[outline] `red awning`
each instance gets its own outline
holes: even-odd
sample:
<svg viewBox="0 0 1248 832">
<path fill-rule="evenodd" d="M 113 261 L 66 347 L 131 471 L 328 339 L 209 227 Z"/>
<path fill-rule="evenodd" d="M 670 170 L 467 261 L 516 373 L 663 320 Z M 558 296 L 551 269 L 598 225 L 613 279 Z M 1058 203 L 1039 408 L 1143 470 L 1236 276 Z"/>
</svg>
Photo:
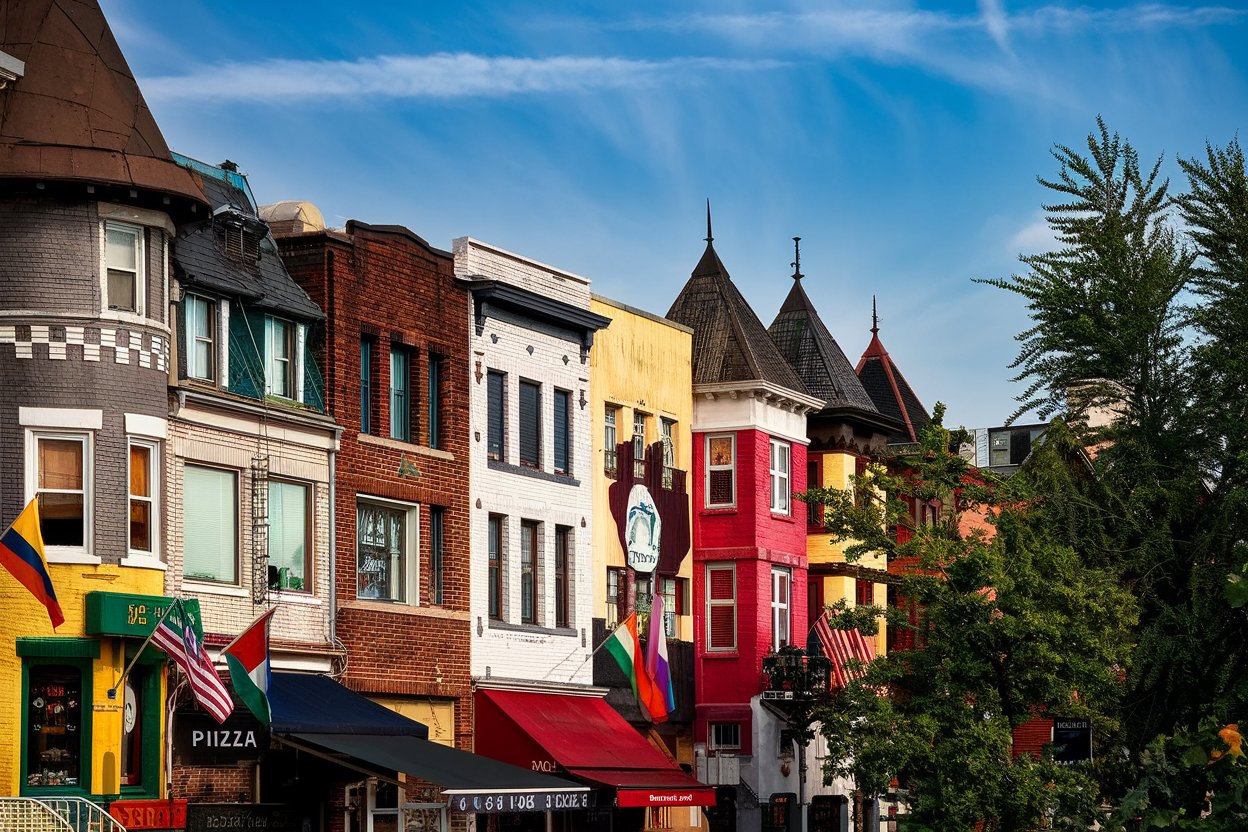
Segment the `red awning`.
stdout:
<svg viewBox="0 0 1248 832">
<path fill-rule="evenodd" d="M 532 770 L 550 773 L 564 772 L 589 783 L 616 789 L 618 806 L 714 805 L 714 791 L 683 772 L 643 737 L 600 697 L 486 689 L 476 692 L 475 752 Z"/>
</svg>

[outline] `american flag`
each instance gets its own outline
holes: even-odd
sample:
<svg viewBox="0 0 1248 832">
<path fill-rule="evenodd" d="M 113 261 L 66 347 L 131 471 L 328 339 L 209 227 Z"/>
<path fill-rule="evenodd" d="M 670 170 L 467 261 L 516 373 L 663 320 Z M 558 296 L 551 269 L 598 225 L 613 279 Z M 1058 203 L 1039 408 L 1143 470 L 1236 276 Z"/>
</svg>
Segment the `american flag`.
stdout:
<svg viewBox="0 0 1248 832">
<path fill-rule="evenodd" d="M 195 633 L 192 619 L 181 602 L 176 600 L 173 607 L 158 624 L 151 640 L 175 661 L 188 678 L 193 693 L 198 703 L 221 724 L 233 711 L 233 702 L 228 690 L 220 678 Z"/>
<path fill-rule="evenodd" d="M 842 629 L 831 625 L 832 610 L 825 610 L 813 627 L 824 653 L 832 662 L 831 679 L 832 688 L 844 688 L 851 679 L 860 678 L 866 674 L 866 666 L 875 656 L 874 648 L 858 629 Z"/>
</svg>

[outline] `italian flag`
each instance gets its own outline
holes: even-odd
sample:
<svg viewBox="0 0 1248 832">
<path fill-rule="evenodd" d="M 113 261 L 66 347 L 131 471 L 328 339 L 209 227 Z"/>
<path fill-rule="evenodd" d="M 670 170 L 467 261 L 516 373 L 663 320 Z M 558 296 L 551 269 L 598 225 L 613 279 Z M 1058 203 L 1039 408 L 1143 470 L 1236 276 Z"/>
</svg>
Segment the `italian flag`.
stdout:
<svg viewBox="0 0 1248 832">
<path fill-rule="evenodd" d="M 664 722 L 667 718 L 667 710 L 663 695 L 652 679 L 644 664 L 637 631 L 636 611 L 620 623 L 604 644 L 606 650 L 614 657 L 624 673 L 629 678 L 633 691 L 642 710 L 646 714 L 655 722 Z"/>
<path fill-rule="evenodd" d="M 271 715 L 268 697 L 270 682 L 270 668 L 268 644 L 269 622 L 276 611 L 275 607 L 262 614 L 241 634 L 222 651 L 228 666 L 234 691 L 261 723 L 268 726 L 271 722 Z"/>
</svg>

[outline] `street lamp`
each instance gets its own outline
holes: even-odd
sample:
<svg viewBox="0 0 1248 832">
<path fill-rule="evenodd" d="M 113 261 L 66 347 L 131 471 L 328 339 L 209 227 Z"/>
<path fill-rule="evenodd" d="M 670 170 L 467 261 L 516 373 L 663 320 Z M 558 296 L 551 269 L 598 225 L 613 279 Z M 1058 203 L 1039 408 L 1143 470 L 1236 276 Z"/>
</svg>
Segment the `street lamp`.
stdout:
<svg viewBox="0 0 1248 832">
<path fill-rule="evenodd" d="M 763 672 L 768 678 L 768 686 L 761 697 L 776 707 L 785 717 L 785 726 L 781 732 L 781 747 L 786 750 L 792 743 L 798 745 L 798 804 L 802 817 L 802 830 L 806 828 L 806 800 L 807 746 L 814 737 L 814 709 L 827 691 L 832 662 L 823 654 L 818 637 L 812 629 L 805 650 L 789 644 L 767 654 L 763 659 Z"/>
</svg>

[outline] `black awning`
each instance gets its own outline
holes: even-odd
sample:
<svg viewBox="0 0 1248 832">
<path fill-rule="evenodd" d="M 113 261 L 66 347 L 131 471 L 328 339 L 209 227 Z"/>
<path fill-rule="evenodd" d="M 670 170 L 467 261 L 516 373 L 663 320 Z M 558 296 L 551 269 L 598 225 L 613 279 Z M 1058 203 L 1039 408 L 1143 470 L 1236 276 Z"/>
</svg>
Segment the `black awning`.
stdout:
<svg viewBox="0 0 1248 832">
<path fill-rule="evenodd" d="M 268 695 L 272 717 L 270 730 L 276 734 L 386 735 L 428 739 L 428 728 L 375 703 L 326 676 L 273 671 Z"/>
<path fill-rule="evenodd" d="M 593 805 L 594 794 L 583 785 L 512 765 L 412 736 L 317 733 L 293 733 L 288 739 L 338 753 L 378 768 L 404 773 L 441 786 L 451 806 L 461 811 L 498 812 L 584 809 Z"/>
</svg>

